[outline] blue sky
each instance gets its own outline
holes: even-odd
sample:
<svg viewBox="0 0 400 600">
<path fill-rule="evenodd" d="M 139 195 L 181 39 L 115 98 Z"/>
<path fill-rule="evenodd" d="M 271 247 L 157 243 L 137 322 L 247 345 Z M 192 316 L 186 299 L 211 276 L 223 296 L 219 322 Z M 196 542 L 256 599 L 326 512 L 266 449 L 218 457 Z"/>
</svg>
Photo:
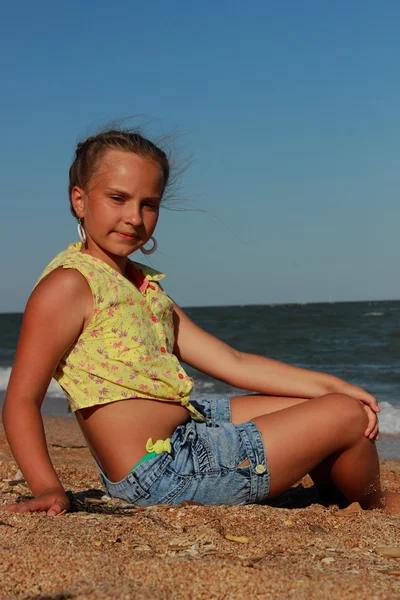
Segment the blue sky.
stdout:
<svg viewBox="0 0 400 600">
<path fill-rule="evenodd" d="M 136 114 L 148 115 L 150 137 L 178 131 L 177 155 L 194 159 L 181 183 L 182 208 L 200 210 L 162 211 L 157 233 L 159 252 L 151 258 L 151 265 L 169 274 L 164 287 L 181 305 L 244 304 L 338 300 L 400 299 L 399 242 L 400 39 L 398 33 L 400 6 L 397 0 L 363 1 L 241 1 L 163 2 L 107 1 L 31 2 L 23 1 L 3 6 L 0 33 L 1 110 L 0 179 L 2 202 L 0 269 L 1 282 L 0 312 L 22 310 L 35 280 L 52 257 L 77 237 L 75 223 L 68 211 L 67 177 L 76 142 L 114 119 Z"/>
</svg>

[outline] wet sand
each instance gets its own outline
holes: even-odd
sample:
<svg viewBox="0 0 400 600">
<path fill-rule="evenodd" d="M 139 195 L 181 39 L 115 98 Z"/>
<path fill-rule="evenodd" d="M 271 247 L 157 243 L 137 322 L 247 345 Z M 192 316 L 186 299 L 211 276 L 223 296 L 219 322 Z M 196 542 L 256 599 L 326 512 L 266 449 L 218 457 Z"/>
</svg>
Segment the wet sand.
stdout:
<svg viewBox="0 0 400 600">
<path fill-rule="evenodd" d="M 55 519 L 43 515 L 0 513 L 0 599 L 48 600 L 114 598 L 125 599 L 176 599 L 183 598 L 216 599 L 253 597 L 269 599 L 308 598 L 340 600 L 349 598 L 387 599 L 400 598 L 400 559 L 383 556 L 379 548 L 400 548 L 400 518 L 386 515 L 383 511 L 352 511 L 341 513 L 336 505 L 326 506 L 320 504 L 308 477 L 273 501 L 274 506 L 218 507 L 195 506 L 135 508 L 118 501 L 108 501 L 101 489 L 96 469 L 74 420 L 45 416 L 45 424 L 51 456 L 67 490 L 71 490 L 74 511 Z M 1 505 L 22 498 L 30 492 L 22 480 L 16 479 L 17 470 L 0 427 L 0 483 Z M 384 488 L 400 492 L 400 462 L 382 460 L 382 477 Z"/>
</svg>

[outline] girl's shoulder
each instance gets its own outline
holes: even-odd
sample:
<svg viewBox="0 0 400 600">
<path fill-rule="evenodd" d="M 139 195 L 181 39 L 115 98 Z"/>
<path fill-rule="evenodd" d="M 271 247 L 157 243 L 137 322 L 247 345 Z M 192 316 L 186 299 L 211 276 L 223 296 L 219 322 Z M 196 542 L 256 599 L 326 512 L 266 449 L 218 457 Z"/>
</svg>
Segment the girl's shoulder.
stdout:
<svg viewBox="0 0 400 600">
<path fill-rule="evenodd" d="M 81 243 L 74 243 L 76 244 L 71 244 L 64 250 L 57 255 L 47 266 L 41 274 L 36 284 L 36 285 L 53 271 L 61 267 L 64 269 L 74 269 L 86 277 L 92 272 L 95 267 L 90 259 L 93 258 L 80 252 Z"/>
<path fill-rule="evenodd" d="M 54 323 L 61 315 L 64 323 L 72 321 L 74 317 L 85 319 L 90 319 L 92 311 L 92 294 L 87 282 L 81 274 L 75 270 L 71 269 L 66 270 L 61 267 L 57 267 L 51 271 L 38 282 L 30 296 L 26 307 L 25 314 L 29 314 L 32 319 L 38 318 L 43 319 L 49 323 Z M 70 310 L 72 305 L 74 308 L 73 312 Z M 71 313 L 76 316 L 71 318 Z"/>
<path fill-rule="evenodd" d="M 61 265 L 55 267 L 48 272 L 43 274 L 37 282 L 34 288 L 34 292 L 38 289 L 42 290 L 46 289 L 47 294 L 52 288 L 58 288 L 61 286 L 65 293 L 69 290 L 72 292 L 77 292 L 89 287 L 85 278 L 81 275 L 79 271 L 74 269 L 64 269 Z"/>
<path fill-rule="evenodd" d="M 71 298 L 75 297 L 91 298 L 100 294 L 101 290 L 101 281 L 105 277 L 98 277 L 98 270 L 103 271 L 102 266 L 105 264 L 100 261 L 94 262 L 92 257 L 86 254 L 80 253 L 81 243 L 70 244 L 70 245 L 56 256 L 43 271 L 34 286 L 33 295 L 39 295 L 48 294 L 55 297 L 59 294 L 65 293 L 66 297 Z M 108 272 L 104 274 L 109 276 Z"/>
</svg>

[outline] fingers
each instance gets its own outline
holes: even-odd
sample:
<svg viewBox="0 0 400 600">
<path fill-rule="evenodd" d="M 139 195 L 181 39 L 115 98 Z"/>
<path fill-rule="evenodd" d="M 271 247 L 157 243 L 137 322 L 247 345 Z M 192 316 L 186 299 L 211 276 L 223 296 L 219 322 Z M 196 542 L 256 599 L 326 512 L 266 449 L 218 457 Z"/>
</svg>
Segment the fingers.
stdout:
<svg viewBox="0 0 400 600">
<path fill-rule="evenodd" d="M 363 406 L 368 418 L 368 424 L 366 429 L 364 433 L 365 437 L 371 440 L 377 439 L 379 431 L 379 426 L 377 417 L 375 413 L 369 406 L 363 404 Z"/>
<path fill-rule="evenodd" d="M 375 425 L 372 426 L 372 429 L 369 429 L 367 434 L 367 430 L 365 433 L 366 437 L 371 440 L 375 440 L 379 438 L 379 429 L 378 422 L 376 422 Z"/>
<path fill-rule="evenodd" d="M 359 395 L 359 399 L 364 403 L 370 407 L 375 413 L 380 412 L 380 408 L 377 401 L 375 397 L 368 393 L 363 390 L 362 391 L 363 393 Z"/>
<path fill-rule="evenodd" d="M 69 507 L 64 505 L 65 504 L 61 502 L 57 502 L 53 504 L 53 505 L 47 512 L 47 516 L 61 516 L 61 515 L 66 513 Z"/>
<path fill-rule="evenodd" d="M 58 500 L 49 502 L 49 499 L 36 498 L 25 502 L 17 503 L 4 506 L 2 509 L 8 512 L 20 513 L 31 512 L 45 512 L 49 516 L 59 516 L 66 513 L 69 508 L 69 501 Z"/>
<path fill-rule="evenodd" d="M 4 505 L 0 507 L 0 510 L 6 512 L 16 512 L 14 507 L 19 506 L 15 504 L 7 504 L 9 505 Z"/>
<path fill-rule="evenodd" d="M 15 503 L 5 506 L 4 510 L 11 512 L 19 513 L 30 512 L 42 512 L 46 510 L 46 506 L 43 506 L 43 502 L 38 499 L 33 499 L 28 501 L 19 503 Z"/>
<path fill-rule="evenodd" d="M 341 391 L 345 393 L 354 398 L 358 399 L 363 405 L 367 406 L 375 413 L 380 412 L 380 408 L 377 400 L 373 395 L 366 391 L 362 388 L 351 384 L 347 384 Z"/>
</svg>

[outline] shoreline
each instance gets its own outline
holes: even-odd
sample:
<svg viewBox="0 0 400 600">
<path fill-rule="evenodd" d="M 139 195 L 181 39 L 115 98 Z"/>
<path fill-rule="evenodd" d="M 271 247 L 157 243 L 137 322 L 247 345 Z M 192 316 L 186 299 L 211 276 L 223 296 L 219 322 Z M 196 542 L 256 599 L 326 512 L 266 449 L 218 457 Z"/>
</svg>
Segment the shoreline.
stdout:
<svg viewBox="0 0 400 600">
<path fill-rule="evenodd" d="M 400 546 L 399 535 L 400 518 L 387 515 L 382 511 L 362 511 L 340 516 L 337 506 L 319 505 L 308 476 L 267 505 L 232 506 L 157 506 L 144 509 L 105 499 L 94 463 L 74 419 L 44 415 L 44 422 L 51 458 L 66 488 L 72 492 L 74 511 L 55 519 L 39 514 L 17 514 L 0 512 L 0 542 L 2 549 L 0 597 L 37 600 L 44 597 L 81 599 L 114 598 L 134 599 L 175 598 L 242 598 L 244 587 L 247 595 L 268 598 L 286 598 L 293 594 L 298 598 L 332 599 L 363 598 L 389 599 L 400 598 L 400 561 L 377 554 L 376 548 Z M 0 428 L 0 481 L 1 505 L 30 493 L 24 482 L 15 480 L 17 468 L 8 448 L 4 434 Z M 381 460 L 383 487 L 400 493 L 400 461 Z"/>
<path fill-rule="evenodd" d="M 42 414 L 44 418 L 57 418 L 75 421 L 74 415 L 66 411 L 67 402 L 64 396 L 54 396 L 48 393 L 45 396 L 42 407 Z M 377 442 L 377 448 L 380 459 L 400 461 L 400 433 L 384 433 L 380 432 L 380 438 Z M 0 409 L 1 409 L 4 401 L 5 391 L 0 391 Z"/>
</svg>

